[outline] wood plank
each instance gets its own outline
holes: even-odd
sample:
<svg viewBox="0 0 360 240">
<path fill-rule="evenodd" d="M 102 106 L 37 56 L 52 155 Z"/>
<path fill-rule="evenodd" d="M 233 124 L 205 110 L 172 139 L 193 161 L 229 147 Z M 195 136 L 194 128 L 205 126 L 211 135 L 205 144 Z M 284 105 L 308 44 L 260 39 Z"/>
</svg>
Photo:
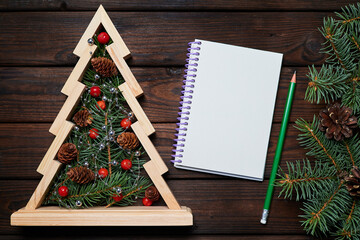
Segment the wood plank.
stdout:
<svg viewBox="0 0 360 240">
<path fill-rule="evenodd" d="M 48 131 L 50 124 L 0 124 L 0 179 L 40 179 L 40 175 L 36 171 L 39 164 L 52 142 L 54 138 Z M 225 178 L 220 176 L 183 170 L 174 168 L 171 162 L 171 152 L 176 124 L 171 124 L 153 124 L 157 132 L 150 139 L 156 148 L 169 170 L 164 176 L 167 179 L 204 178 Z M 286 167 L 285 161 L 304 159 L 306 151 L 298 145 L 297 137 L 298 131 L 289 124 L 280 167 Z M 278 133 L 280 128 L 280 124 L 274 124 L 272 129 L 265 172 L 265 178 L 269 177 L 271 170 L 272 162 L 274 155 Z M 237 157 L 236 149 L 229 149 L 229 151 L 234 151 L 234 156 Z"/>
<path fill-rule="evenodd" d="M 168 66 L 184 64 L 187 43 L 197 38 L 284 53 L 284 65 L 296 65 L 319 64 L 323 62 L 326 54 L 318 54 L 324 40 L 317 29 L 323 22 L 323 18 L 331 14 L 322 12 L 142 12 L 140 18 L 138 12 L 110 12 L 109 16 L 132 54 L 130 65 Z M 0 17 L 0 27 L 3 33 L 0 37 L 0 57 L 0 65 L 12 66 L 17 65 L 74 65 L 77 61 L 72 52 L 95 12 L 41 12 L 21 12 L 9 13 L 1 12 Z"/>
<path fill-rule="evenodd" d="M 157 167 L 156 163 L 152 160 L 144 164 L 144 168 L 154 184 L 157 189 L 158 189 L 161 196 L 164 201 L 169 208 L 170 209 L 175 210 L 179 210 L 180 206 L 178 202 L 174 196 L 171 190 L 172 189 L 169 189 L 168 185 L 162 176 L 162 174 Z"/>
<path fill-rule="evenodd" d="M 49 168 L 49 165 L 53 166 L 51 161 L 56 161 L 56 156 L 60 148 L 65 141 L 68 137 L 68 136 L 71 132 L 73 127 L 74 127 L 74 123 L 73 123 L 69 121 L 65 121 L 63 125 L 60 127 L 59 132 L 55 137 L 54 141 L 52 142 L 45 155 L 38 167 L 36 171 L 43 175 L 44 175 Z"/>
<path fill-rule="evenodd" d="M 150 233 L 155 234 L 201 234 L 300 234 L 304 234 L 299 222 L 300 218 L 296 217 L 302 212 L 299 209 L 300 204 L 294 201 L 290 201 L 274 198 L 272 205 L 272 211 L 267 225 L 261 225 L 259 221 L 262 210 L 266 190 L 268 181 L 264 181 L 263 183 L 251 181 L 235 179 L 229 179 L 225 180 L 170 180 L 167 182 L 181 205 L 185 205 L 191 208 L 194 216 L 194 226 L 185 228 L 168 227 L 154 228 L 140 227 L 142 228 L 128 227 L 106 228 L 106 232 L 121 232 L 121 235 L 132 234 L 141 230 L 142 234 Z M 30 234 L 38 235 L 42 232 L 51 230 L 53 236 L 63 236 L 64 232 L 73 238 L 85 235 L 99 236 L 105 232 L 98 228 L 85 227 L 80 229 L 75 227 L 57 228 L 46 229 L 41 227 L 24 229 L 19 227 L 9 227 L 10 214 L 19 208 L 23 207 L 30 196 L 38 181 L 34 180 L 0 180 L 0 206 L 0 234 L 20 234 L 24 231 Z M 157 204 L 162 205 L 161 201 Z"/>
<path fill-rule="evenodd" d="M 2 67 L 0 71 L 0 122 L 52 122 L 62 107 L 66 98 L 60 91 L 73 68 L 62 68 L 54 67 L 38 68 L 16 67 Z M 176 122 L 181 92 L 183 68 L 141 68 L 135 67 L 131 69 L 139 82 L 144 91 L 144 96 L 138 99 L 138 100 L 146 115 L 152 123 L 161 122 Z M 308 80 L 306 76 L 308 69 L 304 67 L 290 68 L 283 67 L 281 74 L 279 88 L 276 105 L 274 119 L 275 122 L 281 122 L 283 110 L 287 94 L 288 86 L 292 73 L 296 69 L 298 82 L 294 99 L 290 121 L 294 121 L 300 117 L 311 120 L 314 113 L 317 113 L 324 105 L 318 106 L 314 104 L 309 104 L 303 100 Z"/>
<path fill-rule="evenodd" d="M 25 207 L 25 210 L 34 210 L 40 206 L 45 198 L 51 186 L 52 182 L 57 174 L 61 167 L 61 163 L 57 161 L 53 161 L 48 164 L 48 168 L 47 171 L 42 178 L 39 183 L 32 195 L 30 199 Z"/>
<path fill-rule="evenodd" d="M 139 206 L 117 207 L 108 208 L 102 207 L 96 207 L 85 209 L 73 209 L 59 208 L 55 206 L 48 206 L 35 209 L 31 209 L 23 208 L 19 210 L 11 215 L 11 225 L 14 226 L 191 226 L 193 223 L 193 219 L 190 208 L 184 207 L 177 209 L 170 209 L 165 206 Z"/>
<path fill-rule="evenodd" d="M 309 236 L 303 235 L 224 235 L 190 235 L 188 234 L 184 236 L 184 234 L 178 235 L 171 234 L 167 235 L 149 235 L 121 235 L 122 238 L 130 240 L 151 240 L 178 239 L 182 240 L 186 237 L 186 240 L 224 240 L 222 239 L 231 240 L 290 240 L 307 240 L 314 239 Z M 44 239 L 48 240 L 50 238 L 53 240 L 68 240 L 69 238 L 67 235 L 55 236 L 52 235 L 51 231 L 45 231 L 38 235 L 28 235 L 28 233 L 22 233 L 22 235 L 0 235 L 0 240 L 23 240 L 25 236 L 27 240 L 28 239 L 37 239 L 41 240 Z M 118 235 L 114 236 L 101 236 L 101 240 L 110 240 L 119 239 Z M 94 239 L 99 236 L 87 235 L 84 233 L 79 239 Z"/>
<path fill-rule="evenodd" d="M 77 82 L 81 81 L 85 72 L 90 64 L 90 60 L 98 47 L 95 45 L 89 46 L 90 45 L 85 45 L 83 49 L 84 49 L 84 51 L 75 66 L 64 85 L 61 91 L 64 94 L 68 96 L 70 95 L 77 83 Z"/>
<path fill-rule="evenodd" d="M 113 44 L 109 45 L 111 46 L 105 47 L 108 52 L 111 58 L 114 62 L 117 68 L 124 79 L 126 83 L 130 89 L 133 96 L 137 98 L 143 95 L 143 91 L 141 87 L 130 69 L 126 62 L 122 56 L 118 56 L 119 51 L 117 45 Z"/>
<path fill-rule="evenodd" d="M 161 175 L 167 172 L 168 170 L 165 163 L 164 162 L 153 143 L 148 136 L 144 130 L 139 122 L 136 122 L 130 126 L 138 138 L 141 144 L 149 157 L 154 163 L 160 174 Z"/>
<path fill-rule="evenodd" d="M 156 131 L 155 130 L 141 106 L 137 99 L 133 94 L 127 82 L 125 82 L 119 86 L 119 89 L 121 93 L 124 97 L 131 110 L 135 116 L 138 124 L 140 125 L 146 136 L 148 136 L 154 133 Z"/>
<path fill-rule="evenodd" d="M 351 3 L 355 3 L 358 1 L 352 0 L 348 1 L 342 0 L 327 0 L 325 5 L 323 0 L 314 0 L 310 1 L 302 0 L 290 0 L 284 1 L 280 0 L 266 1 L 238 0 L 212 0 L 208 1 L 194 0 L 170 1 L 164 0 L 159 0 L 155 2 L 143 0 L 138 0 L 134 1 L 130 0 L 115 1 L 111 0 L 103 0 L 101 2 L 107 11 L 132 10 L 146 10 L 150 11 L 163 10 L 171 11 L 172 10 L 229 10 L 233 11 L 240 10 L 247 10 L 256 11 L 263 10 L 270 11 L 285 10 L 289 11 L 300 10 L 338 10 L 345 5 Z M 14 0 L 10 1 L 2 1 L 0 4 L 0 10 L 5 11 L 19 11 L 24 10 L 28 11 L 35 10 L 56 10 L 60 11 L 75 10 L 79 10 L 83 11 L 88 10 L 95 11 L 99 5 L 99 1 L 71 0 L 62 0 L 50 1 L 34 0 L 30 1 L 18 0 Z"/>
<path fill-rule="evenodd" d="M 65 102 L 62 106 L 59 112 L 51 126 L 49 130 L 52 134 L 57 135 L 59 131 L 64 124 L 66 120 L 70 120 L 72 116 L 73 112 L 76 108 L 80 100 L 82 94 L 85 90 L 85 85 L 77 81 L 74 85 L 72 90 Z"/>
</svg>

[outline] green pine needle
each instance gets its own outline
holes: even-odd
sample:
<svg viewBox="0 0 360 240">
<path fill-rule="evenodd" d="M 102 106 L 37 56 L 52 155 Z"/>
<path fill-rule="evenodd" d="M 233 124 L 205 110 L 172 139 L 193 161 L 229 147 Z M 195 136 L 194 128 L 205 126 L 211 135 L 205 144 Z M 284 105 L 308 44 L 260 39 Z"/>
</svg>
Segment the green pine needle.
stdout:
<svg viewBox="0 0 360 240">
<path fill-rule="evenodd" d="M 279 197 L 283 194 L 285 199 L 291 199 L 294 192 L 296 195 L 296 201 L 307 199 L 310 199 L 317 195 L 322 189 L 326 189 L 333 185 L 334 181 L 337 181 L 336 168 L 328 163 L 316 162 L 314 167 L 312 167 L 310 161 L 307 159 L 302 161 L 296 161 L 294 165 L 294 163 L 287 162 L 287 173 L 281 170 L 278 176 L 279 176 L 276 182 L 276 186 L 282 187 Z"/>
</svg>

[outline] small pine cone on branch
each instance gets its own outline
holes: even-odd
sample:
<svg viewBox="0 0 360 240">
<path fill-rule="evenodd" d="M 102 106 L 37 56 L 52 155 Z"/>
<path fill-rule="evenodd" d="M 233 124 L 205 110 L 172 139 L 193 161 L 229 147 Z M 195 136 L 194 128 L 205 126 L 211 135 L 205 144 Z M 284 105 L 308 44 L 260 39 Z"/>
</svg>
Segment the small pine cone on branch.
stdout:
<svg viewBox="0 0 360 240">
<path fill-rule="evenodd" d="M 76 146 L 72 143 L 64 143 L 60 148 L 57 155 L 59 161 L 64 164 L 68 164 L 73 160 L 77 158 L 77 154 L 78 152 Z"/>
<path fill-rule="evenodd" d="M 86 167 L 80 166 L 78 167 L 74 167 L 68 170 L 70 171 L 67 172 L 67 176 L 74 182 L 81 184 L 85 184 L 90 182 L 94 180 L 95 178 L 95 173 Z"/>
<path fill-rule="evenodd" d="M 326 109 L 321 110 L 319 114 L 320 116 L 320 120 L 319 127 L 320 131 L 325 131 L 325 136 L 329 139 L 333 138 L 338 141 L 342 140 L 345 138 L 349 138 L 353 136 L 353 129 L 357 127 L 357 117 L 352 115 L 352 109 L 345 106 L 342 106 L 338 103 L 328 105 Z"/>
<path fill-rule="evenodd" d="M 92 117 L 87 109 L 86 109 L 78 111 L 75 115 L 74 114 L 73 120 L 77 125 L 81 127 L 85 127 L 91 124 L 92 124 Z"/>
<path fill-rule="evenodd" d="M 148 187 L 145 191 L 145 197 L 154 202 L 159 200 L 160 196 L 159 192 L 155 186 L 152 186 Z"/>
<path fill-rule="evenodd" d="M 349 192 L 349 193 L 351 196 L 360 197 L 360 171 L 358 167 L 354 166 L 352 169 L 350 174 L 344 178 L 346 182 L 346 187 Z"/>
<path fill-rule="evenodd" d="M 130 132 L 123 132 L 118 136 L 117 141 L 118 143 L 122 148 L 132 150 L 139 146 L 139 141 L 137 137 L 134 133 Z"/>
<path fill-rule="evenodd" d="M 97 57 L 91 59 L 91 63 L 96 72 L 105 77 L 111 77 L 117 75 L 118 73 L 115 63 L 112 60 L 105 57 Z"/>
</svg>

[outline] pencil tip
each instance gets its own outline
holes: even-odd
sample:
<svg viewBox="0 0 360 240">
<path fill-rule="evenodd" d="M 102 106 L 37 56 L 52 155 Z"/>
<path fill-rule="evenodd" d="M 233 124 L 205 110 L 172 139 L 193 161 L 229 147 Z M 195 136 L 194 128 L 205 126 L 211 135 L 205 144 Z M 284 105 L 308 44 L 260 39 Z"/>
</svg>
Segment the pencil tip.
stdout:
<svg viewBox="0 0 360 240">
<path fill-rule="evenodd" d="M 292 77 L 291 82 L 296 83 L 296 71 L 294 71 L 294 73 Z"/>
</svg>

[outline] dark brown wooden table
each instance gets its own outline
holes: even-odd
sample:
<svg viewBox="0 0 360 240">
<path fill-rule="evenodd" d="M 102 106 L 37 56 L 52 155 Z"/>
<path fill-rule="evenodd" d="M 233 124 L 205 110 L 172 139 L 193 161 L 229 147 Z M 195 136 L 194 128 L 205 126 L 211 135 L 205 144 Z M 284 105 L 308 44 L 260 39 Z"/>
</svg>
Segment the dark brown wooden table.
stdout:
<svg viewBox="0 0 360 240">
<path fill-rule="evenodd" d="M 101 1 L 132 54 L 129 64 L 145 93 L 140 102 L 157 131 L 152 139 L 170 170 L 165 177 L 179 202 L 193 209 L 194 227 L 10 227 L 10 214 L 25 205 L 41 177 L 35 170 L 54 138 L 47 130 L 66 99 L 60 91 L 77 60 L 72 52 L 100 3 L 90 0 L 57 0 L 49 1 L 9 0 L 0 2 L 0 210 L 0 239 L 114 239 L 122 237 L 134 239 L 165 239 L 169 238 L 184 239 L 310 239 L 304 233 L 299 223 L 300 203 L 274 198 L 269 222 L 266 226 L 259 224 L 289 80 L 293 71 L 297 69 L 298 83 L 282 159 L 281 166 L 285 167 L 285 162 L 304 158 L 305 151 L 296 142 L 297 132 L 291 125 L 299 116 L 309 120 L 324 105 L 311 105 L 303 100 L 307 82 L 307 64 L 322 65 L 326 56 L 319 53 L 323 39 L 317 29 L 322 25 L 323 18 L 338 10 L 345 5 L 357 1 L 332 0 L 322 1 L 290 0 L 286 1 L 222 0 L 147 1 L 143 0 Z M 267 160 L 264 183 L 217 176 L 176 169 L 169 162 L 180 94 L 187 42 L 197 38 L 285 53 L 284 58 Z M 221 130 L 221 125 L 227 122 L 226 113 L 219 110 L 218 117 L 224 121 L 215 130 Z M 231 152 L 236 156 L 236 149 L 222 149 Z"/>
</svg>

